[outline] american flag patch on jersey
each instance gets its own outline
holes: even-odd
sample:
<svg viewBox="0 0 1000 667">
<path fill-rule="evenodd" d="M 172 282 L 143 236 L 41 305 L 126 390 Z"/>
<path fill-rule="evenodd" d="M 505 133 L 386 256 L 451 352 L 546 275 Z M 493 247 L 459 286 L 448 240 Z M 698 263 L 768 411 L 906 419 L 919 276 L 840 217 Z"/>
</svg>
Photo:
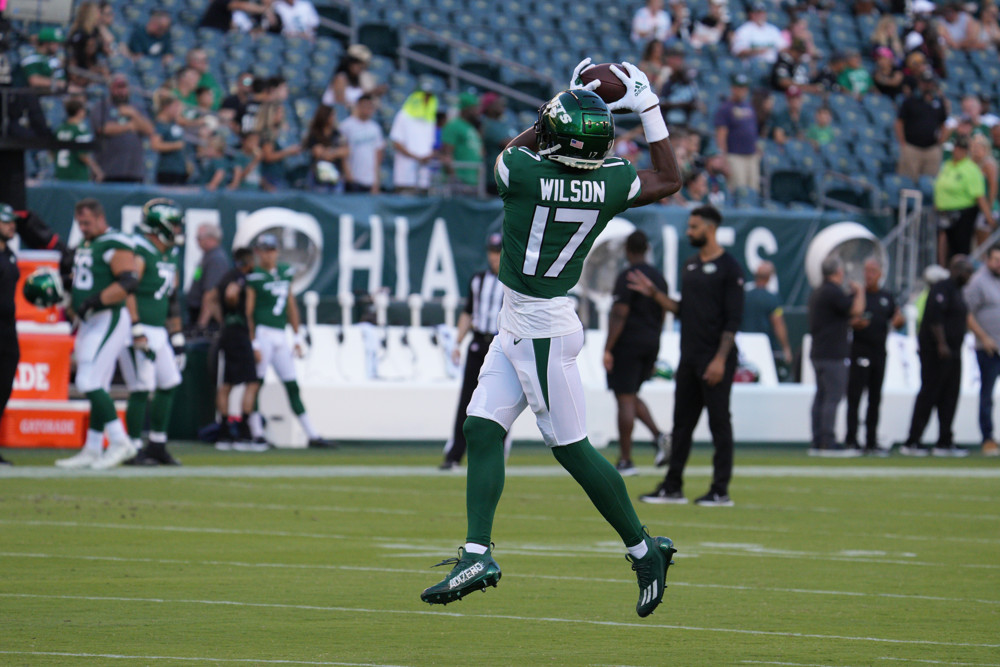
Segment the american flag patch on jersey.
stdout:
<svg viewBox="0 0 1000 667">
<path fill-rule="evenodd" d="M 582 141 L 575 139 L 571 139 L 570 142 L 570 147 L 578 149 L 582 149 L 584 145 Z"/>
</svg>

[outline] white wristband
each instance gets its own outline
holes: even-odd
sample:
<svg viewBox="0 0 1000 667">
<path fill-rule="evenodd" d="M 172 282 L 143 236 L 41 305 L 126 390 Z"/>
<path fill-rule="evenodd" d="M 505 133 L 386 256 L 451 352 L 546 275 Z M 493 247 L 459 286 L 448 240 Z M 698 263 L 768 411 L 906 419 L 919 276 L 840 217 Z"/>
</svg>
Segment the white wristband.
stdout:
<svg viewBox="0 0 1000 667">
<path fill-rule="evenodd" d="M 256 351 L 260 351 L 261 347 L 260 343 L 257 341 L 253 341 L 252 344 L 252 349 Z"/>
<path fill-rule="evenodd" d="M 658 106 L 639 113 L 642 123 L 645 136 L 648 143 L 654 143 L 669 138 L 669 133 L 665 121 L 659 107 Z"/>
<path fill-rule="evenodd" d="M 131 328 L 131 334 L 133 338 L 146 337 L 145 329 L 143 324 L 139 323 L 134 323 Z"/>
</svg>

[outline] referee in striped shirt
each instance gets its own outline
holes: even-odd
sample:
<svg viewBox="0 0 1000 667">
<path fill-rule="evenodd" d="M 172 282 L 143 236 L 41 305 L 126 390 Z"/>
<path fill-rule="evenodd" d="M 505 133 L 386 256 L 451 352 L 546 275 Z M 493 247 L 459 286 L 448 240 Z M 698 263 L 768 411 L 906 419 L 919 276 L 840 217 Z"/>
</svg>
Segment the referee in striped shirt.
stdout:
<svg viewBox="0 0 1000 667">
<path fill-rule="evenodd" d="M 445 445 L 444 460 L 440 466 L 441 470 L 456 470 L 466 450 L 466 442 L 463 431 L 467 408 L 473 393 L 477 386 L 479 373 L 493 338 L 498 333 L 497 322 L 503 299 L 503 290 L 497 276 L 500 264 L 502 236 L 496 232 L 488 237 L 487 248 L 488 270 L 478 272 L 471 278 L 465 308 L 459 318 L 453 360 L 457 364 L 461 353 L 460 344 L 471 330 L 474 337 L 468 349 L 462 387 L 452 437 Z M 509 434 L 504 448 L 509 451 L 510 441 Z"/>
</svg>

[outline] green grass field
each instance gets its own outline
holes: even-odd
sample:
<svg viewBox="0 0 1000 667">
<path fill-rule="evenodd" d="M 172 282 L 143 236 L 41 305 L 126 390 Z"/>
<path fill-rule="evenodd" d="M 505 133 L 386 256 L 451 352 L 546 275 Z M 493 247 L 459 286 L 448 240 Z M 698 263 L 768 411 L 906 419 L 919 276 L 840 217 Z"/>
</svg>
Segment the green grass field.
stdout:
<svg viewBox="0 0 1000 667">
<path fill-rule="evenodd" d="M 0 665 L 741 665 L 1000 665 L 1000 459 L 811 461 L 798 449 L 738 449 L 732 508 L 636 505 L 651 533 L 670 536 L 679 548 L 663 605 L 647 620 L 634 615 L 638 590 L 621 544 L 580 490 L 542 447 L 515 447 L 493 535 L 503 578 L 498 587 L 442 608 L 422 604 L 418 593 L 446 573 L 428 567 L 453 554 L 464 537 L 464 475 L 438 472 L 438 448 L 358 445 L 331 452 L 219 453 L 198 444 L 174 447 L 184 468 L 80 474 L 57 470 L 50 463 L 65 452 L 4 452 L 18 464 L 0 472 Z M 692 458 L 686 491 L 691 498 L 707 489 L 710 449 L 698 448 Z M 652 489 L 662 473 L 649 467 L 626 482 L 633 497 Z M 644 451 L 639 463 L 651 464 L 652 453 Z"/>
</svg>

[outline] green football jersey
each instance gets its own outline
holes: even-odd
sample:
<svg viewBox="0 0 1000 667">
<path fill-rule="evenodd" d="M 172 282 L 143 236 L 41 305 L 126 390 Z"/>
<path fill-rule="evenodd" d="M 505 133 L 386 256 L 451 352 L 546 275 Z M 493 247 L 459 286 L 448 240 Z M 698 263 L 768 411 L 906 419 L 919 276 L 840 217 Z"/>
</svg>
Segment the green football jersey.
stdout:
<svg viewBox="0 0 1000 667">
<path fill-rule="evenodd" d="M 540 156 L 525 147 L 507 148 L 496 163 L 495 174 L 499 193 L 504 203 L 503 244 L 499 278 L 502 283 L 519 293 L 538 298 L 563 297 L 578 282 L 585 259 L 597 237 L 613 217 L 630 207 L 640 193 L 640 183 L 636 170 L 630 162 L 621 158 L 607 158 L 599 169 L 577 170 Z"/>
<path fill-rule="evenodd" d="M 292 294 L 291 289 L 294 271 L 289 265 L 279 263 L 276 268 L 270 271 L 257 267 L 246 277 L 246 286 L 255 290 L 255 302 L 253 317 L 255 325 L 262 325 L 280 329 L 284 329 L 288 321 L 287 312 L 287 303 Z"/>
<path fill-rule="evenodd" d="M 89 167 L 80 159 L 86 152 L 67 149 L 63 149 L 56 152 L 56 161 L 55 176 L 57 180 L 78 181 L 90 181 Z M 57 140 L 66 142 L 85 143 L 93 141 L 94 136 L 87 122 L 71 123 L 67 121 L 58 128 L 55 134 Z"/>
<path fill-rule="evenodd" d="M 75 251 L 72 290 L 72 305 L 76 312 L 89 297 L 99 294 L 115 280 L 110 264 L 114 251 L 121 250 L 133 251 L 131 239 L 117 230 L 111 228 L 96 238 L 82 241 Z M 124 306 L 123 302 L 113 307 L 118 308 Z M 112 306 L 102 306 L 98 309 L 106 309 Z"/>
<path fill-rule="evenodd" d="M 144 268 L 135 295 L 140 323 L 158 327 L 165 327 L 169 308 L 169 300 L 175 289 L 175 283 L 179 270 L 179 252 L 175 246 L 162 253 L 144 236 L 136 234 L 133 238 L 136 257 L 143 260 Z"/>
</svg>

